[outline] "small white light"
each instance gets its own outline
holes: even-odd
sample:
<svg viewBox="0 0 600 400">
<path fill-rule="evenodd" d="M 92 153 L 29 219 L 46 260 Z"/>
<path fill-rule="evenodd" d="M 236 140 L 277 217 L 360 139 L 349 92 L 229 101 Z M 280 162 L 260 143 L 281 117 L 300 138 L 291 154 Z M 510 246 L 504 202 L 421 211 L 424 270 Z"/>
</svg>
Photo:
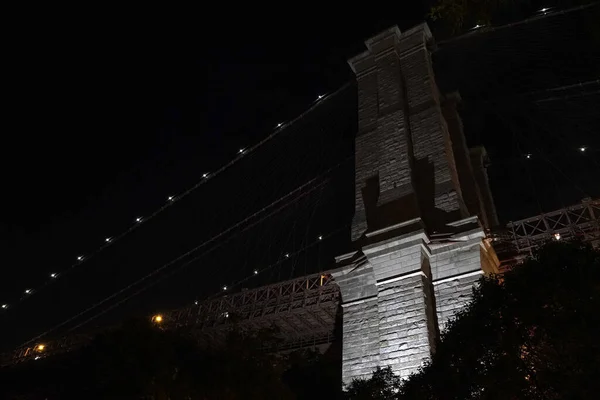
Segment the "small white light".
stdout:
<svg viewBox="0 0 600 400">
<path fill-rule="evenodd" d="M 202 176 L 203 178 L 207 178 L 208 177 L 208 173 L 204 173 Z"/>
<path fill-rule="evenodd" d="M 584 146 L 583 146 L 578 149 L 582 152 L 585 152 L 586 151 L 586 147 Z"/>
<path fill-rule="evenodd" d="M 198 305 L 199 304 L 197 300 L 193 302 L 195 303 L 193 304 Z"/>
<path fill-rule="evenodd" d="M 554 236 L 555 240 L 557 240 L 557 241 L 561 239 L 561 237 L 560 233 L 555 233 Z"/>
<path fill-rule="evenodd" d="M 242 154 L 244 151 L 243 147 L 242 149 L 239 149 L 239 153 Z"/>
<path fill-rule="evenodd" d="M 224 312 L 224 314 L 223 314 L 225 318 L 228 318 L 229 317 L 229 313 L 228 312 Z"/>
<path fill-rule="evenodd" d="M 142 221 L 142 218 L 141 217 L 137 217 L 136 219 L 136 223 L 137 221 L 138 223 Z"/>
<path fill-rule="evenodd" d="M 280 128 L 283 124 L 282 123 L 278 123 L 277 126 L 277 128 Z"/>
<path fill-rule="evenodd" d="M 2 304 L 1 307 L 3 309 L 7 309 L 8 308 L 8 304 Z"/>
<path fill-rule="evenodd" d="M 105 242 L 107 242 L 107 243 L 111 241 L 111 239 L 112 238 L 109 237 L 105 238 Z"/>
<path fill-rule="evenodd" d="M 222 287 L 223 291 L 227 291 L 227 286 L 225 285 Z"/>
<path fill-rule="evenodd" d="M 289 253 L 286 253 L 285 256 L 285 258 L 289 258 L 290 257 Z"/>
<path fill-rule="evenodd" d="M 173 201 L 174 199 L 174 197 L 173 196 L 169 196 L 168 199 L 169 201 Z"/>
<path fill-rule="evenodd" d="M 318 237 L 318 240 L 322 240 L 323 238 L 322 234 L 321 236 L 320 234 Z"/>
<path fill-rule="evenodd" d="M 524 156 L 528 159 L 531 159 L 531 154 L 527 154 Z"/>
<path fill-rule="evenodd" d="M 254 272 L 253 270 L 254 275 L 258 275 L 259 271 L 255 269 Z"/>
<path fill-rule="evenodd" d="M 40 359 L 40 356 L 35 356 L 34 360 L 36 360 Z"/>
<path fill-rule="evenodd" d="M 481 27 L 481 25 L 477 24 L 473 27 L 473 29 L 477 29 Z"/>
<path fill-rule="evenodd" d="M 85 258 L 82 256 L 78 256 L 77 259 L 79 261 L 81 261 Z"/>
<path fill-rule="evenodd" d="M 318 95 L 317 99 L 319 100 L 323 98 L 325 96 L 321 95 Z"/>
<path fill-rule="evenodd" d="M 31 289 L 25 289 L 25 294 L 30 294 L 31 293 Z"/>
<path fill-rule="evenodd" d="M 543 13 L 547 11 L 548 10 L 550 9 L 548 8 L 543 8 L 539 10 L 541 11 L 539 12 L 543 12 Z"/>
<path fill-rule="evenodd" d="M 58 275 L 55 273 L 51 273 L 50 276 L 52 278 L 56 278 Z"/>
</svg>

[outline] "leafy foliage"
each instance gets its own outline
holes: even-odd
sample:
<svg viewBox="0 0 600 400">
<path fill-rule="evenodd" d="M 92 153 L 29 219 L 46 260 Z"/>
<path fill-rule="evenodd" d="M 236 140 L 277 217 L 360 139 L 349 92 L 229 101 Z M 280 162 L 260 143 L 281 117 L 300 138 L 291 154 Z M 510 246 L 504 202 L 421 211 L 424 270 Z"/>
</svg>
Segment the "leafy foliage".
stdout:
<svg viewBox="0 0 600 400">
<path fill-rule="evenodd" d="M 316 393 L 318 398 L 325 398 L 329 400 L 343 399 L 341 389 L 342 385 L 340 359 L 341 350 L 340 343 L 333 343 L 327 352 L 323 354 L 315 350 L 298 351 L 290 354 L 287 358 L 288 369 L 283 373 L 283 381 L 291 390 L 295 395 L 297 400 L 314 400 Z"/>
<path fill-rule="evenodd" d="M 399 392 L 401 383 L 400 378 L 394 375 L 390 367 L 389 366 L 383 369 L 378 367 L 370 379 L 354 379 L 346 389 L 345 395 L 348 400 L 360 400 L 383 399 L 391 399 Z"/>
<path fill-rule="evenodd" d="M 562 10 L 594 2 L 594 0 L 563 0 L 559 2 L 540 2 L 528 0 L 527 1 L 519 0 L 437 0 L 430 10 L 428 15 L 433 21 L 440 20 L 450 27 L 453 33 L 457 33 L 467 27 L 471 27 L 477 24 L 482 25 L 489 25 L 495 22 L 505 23 L 523 19 L 532 17 L 540 9 L 553 6 Z"/>
<path fill-rule="evenodd" d="M 2 373 L 0 388 L 8 391 L 5 398 L 168 399 L 306 399 L 317 398 L 358 400 L 372 399 L 596 399 L 600 386 L 600 254 L 584 244 L 554 242 L 544 247 L 521 266 L 500 277 L 484 277 L 474 291 L 474 300 L 451 320 L 440 340 L 432 360 L 402 383 L 389 368 L 377 369 L 369 380 L 354 380 L 342 394 L 339 359 L 336 355 L 307 352 L 281 356 L 260 351 L 260 344 L 273 339 L 270 332 L 261 332 L 251 335 L 238 331 L 232 331 L 223 348 L 203 351 L 192 339 L 177 332 L 159 330 L 143 322 L 132 323 L 119 330 L 101 336 L 81 352 L 35 361 Z"/>
<path fill-rule="evenodd" d="M 226 400 L 275 398 L 280 399 L 292 399 L 293 395 L 280 378 L 284 368 L 283 360 L 276 356 L 259 350 L 263 332 L 251 335 L 240 332 L 231 332 L 224 347 L 210 350 L 200 348 L 191 337 L 187 337 L 179 332 L 165 331 L 152 326 L 144 321 L 134 321 L 120 329 L 100 336 L 90 345 L 80 351 L 61 358 L 51 357 L 30 363 L 12 371 L 7 371 L 2 383 L 13 388 L 8 398 L 17 398 L 18 393 L 26 394 L 28 398 L 48 398 L 124 399 L 140 398 L 165 399 L 222 399 Z"/>
<path fill-rule="evenodd" d="M 467 22 L 475 24 L 490 24 L 493 15 L 497 13 L 499 10 L 508 6 L 517 1 L 515 0 L 438 0 L 431 8 L 429 15 L 433 20 L 441 19 L 448 23 L 454 32 L 459 31 Z"/>
<path fill-rule="evenodd" d="M 474 301 L 455 316 L 442 336 L 432 360 L 404 382 L 395 396 L 383 391 L 396 386 L 396 379 L 377 372 L 369 381 L 357 381 L 350 387 L 362 389 L 361 396 L 351 398 L 385 399 L 595 399 L 600 389 L 600 315 L 600 254 L 582 243 L 549 243 L 522 265 L 500 277 L 482 278 L 478 287 L 474 289 Z"/>
</svg>

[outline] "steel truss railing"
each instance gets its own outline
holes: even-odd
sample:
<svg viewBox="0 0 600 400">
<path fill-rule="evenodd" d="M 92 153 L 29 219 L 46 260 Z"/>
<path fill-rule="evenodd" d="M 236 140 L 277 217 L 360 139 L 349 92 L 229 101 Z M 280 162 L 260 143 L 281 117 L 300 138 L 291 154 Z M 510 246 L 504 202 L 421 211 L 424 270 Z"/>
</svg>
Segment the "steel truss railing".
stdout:
<svg viewBox="0 0 600 400">
<path fill-rule="evenodd" d="M 224 342 L 228 331 L 233 327 L 252 330 L 276 328 L 277 335 L 282 339 L 277 347 L 269 350 L 286 350 L 329 343 L 332 339 L 336 315 L 340 300 L 339 288 L 329 273 L 323 272 L 236 293 L 201 302 L 196 305 L 163 313 L 161 324 L 166 329 L 191 329 L 199 340 L 212 345 Z M 65 352 L 89 342 L 92 337 L 71 335 L 52 341 L 44 341 L 42 349 L 38 349 L 37 344 L 30 347 L 24 347 L 4 356 L 0 361 L 1 365 L 5 365 Z"/>
<path fill-rule="evenodd" d="M 581 203 L 576 205 L 522 220 L 508 223 L 507 227 L 511 235 L 510 241 L 515 249 L 520 253 L 529 252 L 534 248 L 546 241 L 553 239 L 560 239 L 579 238 L 587 242 L 591 242 L 595 245 L 600 238 L 600 200 L 585 200 Z"/>
<path fill-rule="evenodd" d="M 287 350 L 330 343 L 333 339 L 336 315 L 340 300 L 339 288 L 329 273 L 323 272 L 236 293 L 229 294 L 164 314 L 162 323 L 166 329 L 190 329 L 199 340 L 211 344 L 224 342 L 228 330 L 237 327 L 251 330 L 276 327 L 282 339 L 274 350 Z M 546 241 L 554 238 L 567 239 L 576 237 L 600 246 L 600 200 L 585 200 L 580 204 L 507 224 L 507 231 L 494 242 L 494 247 L 508 247 L 522 256 Z M 89 342 L 90 336 L 70 336 L 46 342 L 43 352 L 34 347 L 21 348 L 7 355 L 0 361 L 4 365 L 68 351 Z"/>
<path fill-rule="evenodd" d="M 322 308 L 326 309 L 333 303 L 337 305 L 339 297 L 339 287 L 334 284 L 331 276 L 327 272 L 303 277 L 250 290 L 246 290 L 230 295 L 226 295 L 185 308 L 172 311 L 166 315 L 170 325 L 175 327 L 192 326 L 198 329 L 210 328 L 229 323 L 233 321 L 238 322 L 268 317 L 281 314 L 288 314 L 294 310 L 312 308 L 317 310 Z M 333 319 L 335 315 L 329 315 L 329 319 Z"/>
<path fill-rule="evenodd" d="M 335 325 L 335 319 L 340 300 L 339 288 L 328 273 L 319 273 L 250 290 L 244 290 L 235 294 L 223 296 L 165 314 L 165 327 L 178 329 L 190 328 L 199 336 L 207 338 L 207 342 L 219 342 L 223 340 L 229 328 L 233 326 L 237 328 L 254 330 L 275 328 L 277 335 L 282 338 L 281 346 L 288 348 L 293 343 L 322 342 L 323 338 L 329 339 L 332 335 Z"/>
<path fill-rule="evenodd" d="M 95 335 L 82 334 L 77 335 L 72 335 L 64 336 L 54 340 L 42 342 L 32 346 L 22 347 L 17 349 L 11 353 L 2 354 L 0 358 L 0 366 L 4 366 L 18 363 L 23 361 L 32 360 L 37 360 L 51 355 L 53 356 L 65 353 L 81 347 L 91 342 L 94 336 Z"/>
</svg>

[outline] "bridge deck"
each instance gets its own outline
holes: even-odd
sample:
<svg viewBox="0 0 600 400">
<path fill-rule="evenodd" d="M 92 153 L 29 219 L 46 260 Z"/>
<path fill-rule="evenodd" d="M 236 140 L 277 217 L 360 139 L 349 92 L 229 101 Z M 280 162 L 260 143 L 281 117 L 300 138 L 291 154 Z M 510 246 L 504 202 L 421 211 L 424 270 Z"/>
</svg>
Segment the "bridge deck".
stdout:
<svg viewBox="0 0 600 400">
<path fill-rule="evenodd" d="M 323 272 L 225 296 L 206 301 L 195 305 L 167 313 L 165 317 L 166 326 L 177 328 L 190 328 L 211 342 L 222 340 L 226 331 L 224 328 L 233 324 L 242 329 L 263 329 L 275 328 L 280 332 L 278 336 L 285 337 L 286 347 L 290 343 L 321 342 L 325 339 L 331 339 L 340 298 L 339 288 L 334 282 L 330 274 Z"/>
<path fill-rule="evenodd" d="M 192 306 L 172 311 L 164 315 L 164 328 L 178 328 L 191 329 L 203 342 L 222 342 L 228 329 L 234 326 L 244 329 L 277 328 L 284 339 L 279 349 L 290 349 L 323 344 L 332 341 L 337 310 L 340 302 L 340 291 L 328 272 L 323 272 L 211 299 Z M 518 221 L 509 223 L 506 230 L 498 238 L 495 246 L 511 249 L 512 253 L 523 257 L 545 241 L 555 238 L 565 239 L 576 237 L 600 247 L 600 200 L 586 200 L 580 204 Z M 3 356 L 1 364 L 6 365 L 68 351 L 84 344 L 91 339 L 91 335 L 72 335 L 52 341 L 44 341 L 44 351 L 38 351 L 35 346 L 24 347 Z"/>
</svg>

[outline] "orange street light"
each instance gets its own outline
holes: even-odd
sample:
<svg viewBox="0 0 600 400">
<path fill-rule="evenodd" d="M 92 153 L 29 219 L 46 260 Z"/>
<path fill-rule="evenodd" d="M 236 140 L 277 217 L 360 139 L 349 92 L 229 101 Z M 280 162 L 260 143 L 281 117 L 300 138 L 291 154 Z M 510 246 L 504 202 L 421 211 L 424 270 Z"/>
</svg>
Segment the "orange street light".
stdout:
<svg viewBox="0 0 600 400">
<path fill-rule="evenodd" d="M 158 314 L 160 315 L 155 315 L 152 319 L 153 322 L 157 323 L 161 323 L 163 320 L 163 319 L 162 315 Z"/>
</svg>

